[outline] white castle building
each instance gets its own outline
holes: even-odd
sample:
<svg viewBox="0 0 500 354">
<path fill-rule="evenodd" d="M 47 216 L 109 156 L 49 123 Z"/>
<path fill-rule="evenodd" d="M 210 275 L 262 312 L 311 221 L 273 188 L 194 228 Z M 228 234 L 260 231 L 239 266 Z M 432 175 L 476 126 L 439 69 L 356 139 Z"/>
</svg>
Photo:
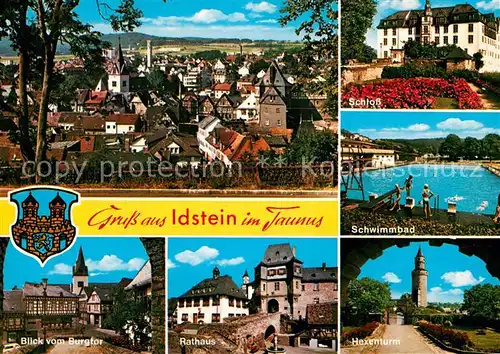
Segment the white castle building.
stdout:
<svg viewBox="0 0 500 354">
<path fill-rule="evenodd" d="M 483 55 L 484 66 L 482 71 L 500 71 L 500 18 L 496 17 L 494 13 L 483 14 L 471 5 L 467 4 L 435 8 L 431 7 L 430 0 L 426 0 L 425 9 L 420 9 L 400 11 L 382 19 L 377 29 L 378 53 L 378 58 L 392 58 L 394 62 L 402 62 L 402 50 L 405 43 L 411 40 L 418 41 L 422 43 L 435 43 L 439 46 L 455 45 L 463 49 L 471 56 L 478 52 Z"/>
</svg>

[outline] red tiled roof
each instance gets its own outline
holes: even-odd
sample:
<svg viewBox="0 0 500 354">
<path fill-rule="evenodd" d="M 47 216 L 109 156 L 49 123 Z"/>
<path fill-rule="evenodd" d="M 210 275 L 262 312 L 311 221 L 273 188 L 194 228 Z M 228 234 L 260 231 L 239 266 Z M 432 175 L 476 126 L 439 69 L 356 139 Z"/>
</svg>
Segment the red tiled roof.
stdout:
<svg viewBox="0 0 500 354">
<path fill-rule="evenodd" d="M 90 99 L 85 102 L 85 104 L 100 104 L 104 103 L 107 97 L 108 92 L 106 91 L 99 91 L 101 92 L 96 91 L 92 91 Z"/>
<path fill-rule="evenodd" d="M 105 131 L 105 119 L 101 116 L 90 116 L 92 117 L 87 117 L 83 119 L 82 120 L 83 129 L 85 130 L 94 131 Z"/>
<path fill-rule="evenodd" d="M 80 151 L 83 152 L 94 152 L 95 136 L 87 136 L 83 137 L 80 137 Z"/>
<path fill-rule="evenodd" d="M 215 86 L 215 91 L 231 91 L 232 85 L 232 83 L 220 83 L 216 85 Z"/>
<path fill-rule="evenodd" d="M 135 125 L 135 124 L 139 118 L 139 115 L 135 114 L 110 114 L 106 119 L 107 122 L 115 122 L 119 125 Z"/>
</svg>

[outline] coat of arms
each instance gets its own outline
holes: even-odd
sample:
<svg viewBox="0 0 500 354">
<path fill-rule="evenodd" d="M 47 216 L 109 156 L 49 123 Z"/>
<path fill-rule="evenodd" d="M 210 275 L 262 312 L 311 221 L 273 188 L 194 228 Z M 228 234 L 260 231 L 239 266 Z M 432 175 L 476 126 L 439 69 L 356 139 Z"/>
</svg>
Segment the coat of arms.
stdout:
<svg viewBox="0 0 500 354">
<path fill-rule="evenodd" d="M 71 223 L 71 209 L 74 204 L 78 204 L 80 197 L 78 193 L 60 188 L 47 186 L 41 187 L 36 186 L 9 193 L 9 200 L 17 206 L 17 220 L 11 227 L 11 239 L 16 248 L 27 255 L 36 259 L 42 265 L 49 259 L 68 250 L 74 242 L 77 235 L 77 227 Z"/>
</svg>

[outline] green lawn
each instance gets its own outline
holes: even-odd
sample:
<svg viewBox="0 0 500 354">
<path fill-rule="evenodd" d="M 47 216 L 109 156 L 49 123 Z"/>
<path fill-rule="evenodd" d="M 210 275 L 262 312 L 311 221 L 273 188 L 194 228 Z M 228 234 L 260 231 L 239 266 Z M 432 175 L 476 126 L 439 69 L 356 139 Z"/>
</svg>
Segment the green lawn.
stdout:
<svg viewBox="0 0 500 354">
<path fill-rule="evenodd" d="M 500 332 L 497 332 L 489 330 L 486 331 L 486 335 L 477 335 L 477 328 L 455 327 L 451 328 L 456 331 L 462 332 L 466 332 L 471 340 L 474 344 L 477 349 L 488 350 L 488 349 L 498 351 L 500 348 Z"/>
<path fill-rule="evenodd" d="M 448 98 L 436 97 L 437 104 L 435 108 L 436 109 L 458 109 L 458 102 L 457 100 L 452 98 Z"/>
</svg>

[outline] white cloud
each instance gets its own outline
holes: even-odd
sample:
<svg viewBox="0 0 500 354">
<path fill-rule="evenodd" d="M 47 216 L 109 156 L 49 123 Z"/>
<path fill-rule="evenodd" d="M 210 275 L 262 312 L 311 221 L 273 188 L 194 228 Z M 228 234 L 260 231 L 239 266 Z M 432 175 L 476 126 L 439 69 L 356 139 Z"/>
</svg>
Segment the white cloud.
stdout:
<svg viewBox="0 0 500 354">
<path fill-rule="evenodd" d="M 470 270 L 465 271 L 447 272 L 440 277 L 446 282 L 450 284 L 454 287 L 473 286 L 479 284 L 486 279 L 483 277 L 475 278 Z"/>
<path fill-rule="evenodd" d="M 439 302 L 444 302 L 459 303 L 463 301 L 463 296 L 464 292 L 460 289 L 455 289 L 445 290 L 440 287 L 432 287 L 428 293 L 428 302 L 436 303 Z"/>
<path fill-rule="evenodd" d="M 226 14 L 220 10 L 214 9 L 202 9 L 196 13 L 192 16 L 188 17 L 182 16 L 159 16 L 155 18 L 141 18 L 142 22 L 154 25 L 156 26 L 173 25 L 177 24 L 181 22 L 190 22 L 204 24 L 209 24 L 222 21 L 237 22 L 247 22 L 248 20 L 244 14 L 240 12 L 235 12 L 230 14 Z"/>
<path fill-rule="evenodd" d="M 251 2 L 246 4 L 245 9 L 253 12 L 260 13 L 264 12 L 267 13 L 273 13 L 277 10 L 277 6 L 266 1 L 261 1 L 263 2 L 257 3 Z"/>
<path fill-rule="evenodd" d="M 268 23 L 266 24 L 275 23 L 279 22 L 275 19 L 268 19 L 264 20 L 260 20 L 255 22 L 258 23 Z"/>
<path fill-rule="evenodd" d="M 394 9 L 401 10 L 413 10 L 421 8 L 421 4 L 419 0 L 384 0 L 378 5 L 382 8 Z"/>
<path fill-rule="evenodd" d="M 146 261 L 140 258 L 133 258 L 127 261 L 121 259 L 115 255 L 106 255 L 100 260 L 95 260 L 89 259 L 85 262 L 90 272 L 91 271 L 103 271 L 107 272 L 112 271 L 137 271 L 143 266 Z"/>
<path fill-rule="evenodd" d="M 104 272 L 92 272 L 94 273 L 89 273 L 89 276 L 96 276 L 108 274 Z"/>
<path fill-rule="evenodd" d="M 115 255 L 105 255 L 101 260 L 95 261 L 89 258 L 86 262 L 89 271 L 90 276 L 95 276 L 105 274 L 112 271 L 137 271 L 143 266 L 146 261 L 141 258 L 133 258 L 127 261 L 121 259 Z M 51 275 L 72 275 L 72 266 L 62 263 L 57 263 L 54 267 L 49 273 Z"/>
<path fill-rule="evenodd" d="M 395 128 L 397 127 L 391 128 L 383 128 L 382 131 L 395 132 L 406 132 L 404 131 L 413 132 L 422 132 L 430 130 L 430 126 L 426 124 L 414 124 L 404 128 Z"/>
<path fill-rule="evenodd" d="M 382 277 L 386 282 L 393 283 L 401 283 L 402 280 L 394 273 L 392 272 L 388 272 Z"/>
<path fill-rule="evenodd" d="M 51 275 L 71 275 L 72 273 L 72 267 L 66 264 L 62 263 L 59 263 L 54 266 L 54 268 L 48 273 Z"/>
<path fill-rule="evenodd" d="M 219 250 L 205 246 L 201 246 L 197 251 L 186 250 L 182 252 L 175 255 L 175 258 L 178 262 L 186 264 L 186 263 L 195 266 L 200 264 L 208 260 L 211 260 L 215 258 L 219 255 Z"/>
<path fill-rule="evenodd" d="M 210 25 L 189 25 L 180 23 L 174 24 L 150 24 L 148 23 L 140 27 L 140 32 L 151 35 L 177 38 L 186 37 L 213 38 L 242 38 L 254 40 L 270 39 L 280 41 L 297 41 L 302 38 L 295 33 L 294 27 L 280 27 L 262 24 L 252 25 L 249 24 L 219 25 L 214 24 Z M 93 24 L 94 30 L 104 33 L 114 33 L 111 27 L 107 24 Z"/>
<path fill-rule="evenodd" d="M 167 269 L 172 269 L 177 267 L 177 265 L 169 259 L 167 261 Z"/>
<path fill-rule="evenodd" d="M 458 118 L 448 118 L 448 119 L 437 124 L 438 129 L 449 130 L 466 130 L 470 129 L 471 130 L 480 129 L 484 127 L 485 126 L 481 123 L 477 121 L 471 120 L 462 120 Z"/>
<path fill-rule="evenodd" d="M 500 9 L 500 0 L 487 0 L 485 1 L 480 1 L 475 5 L 479 8 L 481 8 L 485 10 L 493 10 Z"/>
<path fill-rule="evenodd" d="M 226 259 L 216 260 L 211 262 L 220 266 L 235 266 L 241 264 L 245 262 L 245 259 L 242 257 L 234 257 L 236 258 Z"/>
</svg>

